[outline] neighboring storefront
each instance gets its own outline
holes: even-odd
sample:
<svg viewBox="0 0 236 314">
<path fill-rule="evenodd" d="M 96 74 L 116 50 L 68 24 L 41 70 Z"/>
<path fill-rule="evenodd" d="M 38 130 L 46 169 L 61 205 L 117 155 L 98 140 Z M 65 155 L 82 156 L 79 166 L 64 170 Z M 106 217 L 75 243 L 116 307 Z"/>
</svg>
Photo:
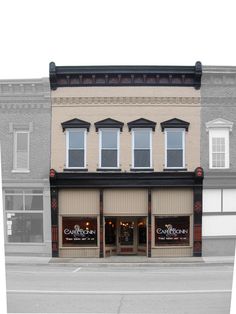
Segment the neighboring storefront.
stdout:
<svg viewBox="0 0 236 314">
<path fill-rule="evenodd" d="M 5 248 L 6 254 L 51 256 L 51 239 L 50 188 L 48 175 L 50 162 L 50 129 L 51 111 L 49 81 L 46 79 L 0 80 L 0 139 L 2 151 L 3 202 L 4 214 L 5 236 Z"/>
<path fill-rule="evenodd" d="M 220 255 L 230 256 L 235 254 L 236 230 L 236 128 L 235 124 L 236 118 L 236 67 L 210 66 L 204 66 L 203 71 L 201 94 L 201 101 L 202 105 L 201 116 L 201 164 L 205 171 L 205 176 L 203 188 L 203 253 L 205 256 Z"/>
<path fill-rule="evenodd" d="M 168 256 L 201 256 L 202 189 L 203 171 L 200 167 L 200 102 L 201 64 L 190 67 L 58 67 L 50 63 L 50 74 L 52 113 L 51 162 L 50 180 L 51 186 L 52 246 L 53 256 L 68 257 L 104 257 L 114 255 L 144 255 L 149 257 Z"/>
</svg>

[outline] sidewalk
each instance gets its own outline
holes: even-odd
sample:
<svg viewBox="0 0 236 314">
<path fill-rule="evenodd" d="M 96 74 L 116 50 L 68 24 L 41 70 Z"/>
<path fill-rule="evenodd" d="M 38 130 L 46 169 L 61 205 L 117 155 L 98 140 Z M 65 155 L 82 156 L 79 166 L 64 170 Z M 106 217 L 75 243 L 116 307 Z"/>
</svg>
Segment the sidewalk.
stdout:
<svg viewBox="0 0 236 314">
<path fill-rule="evenodd" d="M 115 256 L 104 258 L 60 258 L 42 257 L 20 256 L 6 256 L 6 265 L 38 265 L 61 266 L 89 266 L 93 267 L 104 266 L 158 266 L 183 265 L 187 266 L 200 265 L 211 265 L 228 264 L 233 265 L 234 261 L 234 256 L 225 256 L 203 257 L 196 257 L 156 258 L 149 258 L 142 256 Z"/>
</svg>

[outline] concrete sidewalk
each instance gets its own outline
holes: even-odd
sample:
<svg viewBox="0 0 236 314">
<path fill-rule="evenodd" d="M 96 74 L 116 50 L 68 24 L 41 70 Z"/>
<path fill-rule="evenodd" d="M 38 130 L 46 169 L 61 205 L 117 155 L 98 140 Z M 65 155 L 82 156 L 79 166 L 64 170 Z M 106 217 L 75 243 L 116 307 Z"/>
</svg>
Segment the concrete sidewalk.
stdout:
<svg viewBox="0 0 236 314">
<path fill-rule="evenodd" d="M 104 258 L 56 258 L 46 257 L 24 256 L 6 256 L 5 259 L 6 261 L 6 265 L 34 265 L 67 266 L 89 266 L 93 267 L 102 266 L 156 266 L 184 265 L 186 266 L 201 265 L 210 265 L 225 264 L 229 264 L 233 265 L 234 261 L 234 256 L 227 256 L 205 257 L 195 257 L 155 258 L 149 258 L 142 256 L 115 256 Z"/>
</svg>

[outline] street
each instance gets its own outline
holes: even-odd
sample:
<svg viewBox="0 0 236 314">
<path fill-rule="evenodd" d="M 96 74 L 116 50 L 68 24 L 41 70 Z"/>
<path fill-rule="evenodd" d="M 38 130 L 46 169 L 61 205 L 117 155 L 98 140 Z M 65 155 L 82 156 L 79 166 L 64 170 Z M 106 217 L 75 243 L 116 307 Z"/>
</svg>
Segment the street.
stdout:
<svg viewBox="0 0 236 314">
<path fill-rule="evenodd" d="M 102 313 L 107 314 L 124 313 L 171 314 L 229 314 L 232 283 L 233 265 L 194 265 L 168 265 L 162 266 L 158 265 L 138 266 L 112 266 L 86 265 L 80 266 L 47 264 L 49 265 L 7 265 L 8 313 Z"/>
</svg>

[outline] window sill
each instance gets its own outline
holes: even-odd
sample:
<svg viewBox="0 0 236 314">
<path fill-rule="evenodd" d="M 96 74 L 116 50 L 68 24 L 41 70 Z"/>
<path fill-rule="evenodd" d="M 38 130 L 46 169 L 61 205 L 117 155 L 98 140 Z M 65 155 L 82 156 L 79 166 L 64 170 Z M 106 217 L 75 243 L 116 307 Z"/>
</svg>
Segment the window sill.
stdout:
<svg viewBox="0 0 236 314">
<path fill-rule="evenodd" d="M 30 170 L 13 170 L 10 172 L 15 173 L 30 173 Z"/>
<path fill-rule="evenodd" d="M 130 171 L 137 172 L 153 172 L 154 170 L 154 168 L 131 168 Z"/>
<path fill-rule="evenodd" d="M 98 168 L 95 170 L 102 172 L 121 172 L 121 169 L 119 168 Z"/>
<path fill-rule="evenodd" d="M 169 172 L 174 171 L 187 171 L 187 168 L 165 168 L 162 170 L 167 172 L 168 170 Z"/>
<path fill-rule="evenodd" d="M 88 169 L 86 168 L 64 168 L 63 171 L 66 172 L 88 172 Z"/>
</svg>

